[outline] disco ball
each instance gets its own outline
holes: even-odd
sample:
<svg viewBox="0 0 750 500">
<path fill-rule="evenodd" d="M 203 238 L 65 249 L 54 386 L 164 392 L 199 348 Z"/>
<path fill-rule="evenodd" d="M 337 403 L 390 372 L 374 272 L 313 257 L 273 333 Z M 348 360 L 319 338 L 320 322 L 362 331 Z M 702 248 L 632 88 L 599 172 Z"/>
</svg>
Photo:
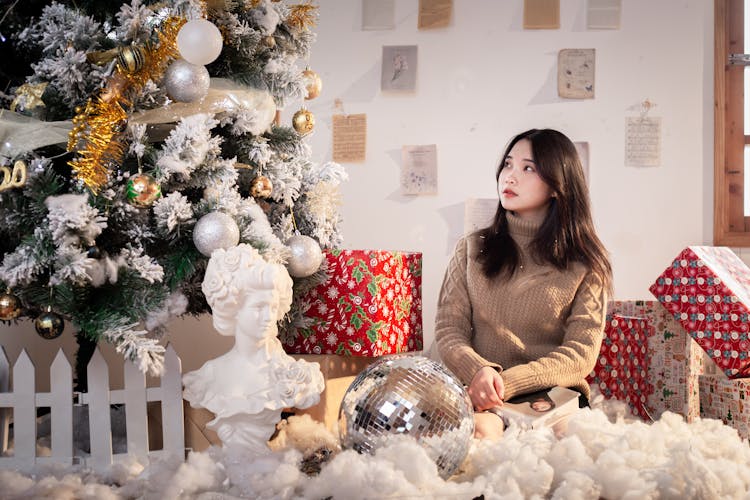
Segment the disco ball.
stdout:
<svg viewBox="0 0 750 500">
<path fill-rule="evenodd" d="M 414 437 L 436 463 L 441 477 L 448 479 L 466 458 L 474 429 L 474 412 L 468 394 L 458 379 L 443 365 L 421 356 L 403 354 L 387 356 L 375 362 L 357 376 L 344 395 L 339 412 L 339 429 L 342 447 L 353 449 L 360 453 L 372 453 L 394 435 L 401 434 Z"/>
</svg>

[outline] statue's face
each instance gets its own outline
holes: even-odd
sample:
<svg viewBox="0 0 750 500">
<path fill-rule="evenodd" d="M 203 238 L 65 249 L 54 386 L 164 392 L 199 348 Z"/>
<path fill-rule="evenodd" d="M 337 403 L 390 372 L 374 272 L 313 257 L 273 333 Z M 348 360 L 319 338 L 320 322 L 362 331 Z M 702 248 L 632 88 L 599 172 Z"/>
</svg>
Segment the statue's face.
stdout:
<svg viewBox="0 0 750 500">
<path fill-rule="evenodd" d="M 237 333 L 250 335 L 259 338 L 264 337 L 275 324 L 278 317 L 278 302 L 275 291 L 257 290 L 248 292 L 245 300 L 237 315 Z M 275 329 L 272 334 L 275 335 Z"/>
</svg>

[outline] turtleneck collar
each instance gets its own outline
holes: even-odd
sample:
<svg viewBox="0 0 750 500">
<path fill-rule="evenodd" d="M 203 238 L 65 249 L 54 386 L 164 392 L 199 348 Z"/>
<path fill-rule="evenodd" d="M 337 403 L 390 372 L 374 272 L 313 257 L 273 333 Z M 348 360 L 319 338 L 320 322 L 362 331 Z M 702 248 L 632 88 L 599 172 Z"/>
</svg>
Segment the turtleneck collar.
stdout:
<svg viewBox="0 0 750 500">
<path fill-rule="evenodd" d="M 543 217 L 530 219 L 522 218 L 510 212 L 506 212 L 506 216 L 508 223 L 509 233 L 517 243 L 524 245 L 532 240 L 536 235 L 543 222 L 544 218 Z"/>
</svg>

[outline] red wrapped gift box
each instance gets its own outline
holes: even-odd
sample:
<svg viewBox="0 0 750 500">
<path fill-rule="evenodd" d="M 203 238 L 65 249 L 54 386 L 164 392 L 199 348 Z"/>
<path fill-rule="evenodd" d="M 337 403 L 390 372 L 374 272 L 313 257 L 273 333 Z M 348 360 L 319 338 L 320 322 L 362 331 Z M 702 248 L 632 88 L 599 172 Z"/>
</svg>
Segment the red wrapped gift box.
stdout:
<svg viewBox="0 0 750 500">
<path fill-rule="evenodd" d="M 287 335 L 283 342 L 285 350 L 292 354 L 331 354 L 372 357 L 403 352 L 423 350 L 421 285 L 422 263 L 422 254 L 414 252 L 397 252 L 377 250 L 325 250 L 328 279 L 299 298 L 299 303 L 305 317 L 305 327 L 297 328 L 292 335 Z"/>
<path fill-rule="evenodd" d="M 630 407 L 632 413 L 646 420 L 651 418 L 647 409 L 649 396 L 655 391 L 649 379 L 649 338 L 654 332 L 646 319 L 639 317 L 629 317 L 616 314 L 607 315 L 607 322 L 598 360 L 592 372 L 587 379 L 589 384 L 597 386 L 605 397 L 626 401 Z"/>
<path fill-rule="evenodd" d="M 750 366 L 748 334 L 750 313 L 750 269 L 727 247 L 692 246 L 683 250 L 650 288 L 651 292 L 729 378 L 750 377 Z"/>
</svg>

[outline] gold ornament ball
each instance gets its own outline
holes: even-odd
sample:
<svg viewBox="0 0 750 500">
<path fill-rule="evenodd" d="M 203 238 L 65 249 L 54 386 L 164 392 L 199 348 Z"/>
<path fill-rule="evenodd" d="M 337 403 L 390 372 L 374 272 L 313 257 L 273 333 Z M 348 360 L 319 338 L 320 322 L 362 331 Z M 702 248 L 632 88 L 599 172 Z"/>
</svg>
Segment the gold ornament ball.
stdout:
<svg viewBox="0 0 750 500">
<path fill-rule="evenodd" d="M 266 176 L 260 175 L 258 177 L 254 178 L 252 182 L 251 181 L 250 194 L 255 198 L 266 198 L 270 197 L 273 191 L 273 186 L 270 180 Z"/>
<path fill-rule="evenodd" d="M 17 318 L 21 312 L 21 308 L 19 299 L 11 293 L 5 293 L 0 296 L 0 320 L 11 320 Z"/>
<path fill-rule="evenodd" d="M 60 336 L 64 329 L 64 321 L 61 316 L 51 311 L 47 311 L 38 316 L 35 321 L 35 329 L 40 336 L 46 339 L 54 339 Z"/>
<path fill-rule="evenodd" d="M 126 195 L 129 202 L 133 205 L 142 208 L 151 206 L 161 195 L 161 188 L 158 182 L 151 176 L 147 174 L 136 174 L 130 178 L 128 182 Z"/>
<path fill-rule="evenodd" d="M 303 77 L 308 81 L 307 86 L 306 86 L 308 94 L 305 100 L 310 100 L 315 98 L 319 96 L 322 90 L 322 81 L 319 75 L 314 71 L 307 68 L 303 73 Z"/>
<path fill-rule="evenodd" d="M 264 37 L 262 41 L 263 45 L 267 48 L 272 49 L 276 46 L 276 40 L 274 36 L 273 35 L 269 35 L 265 37 Z"/>
<path fill-rule="evenodd" d="M 305 109 L 301 109 L 293 115 L 293 128 L 299 133 L 303 135 L 307 134 L 313 130 L 315 123 L 315 118 L 313 114 L 309 111 Z"/>
<path fill-rule="evenodd" d="M 127 46 L 118 48 L 116 59 L 118 64 L 122 69 L 124 71 L 128 73 L 133 73 L 141 69 L 145 63 L 145 54 L 142 48 L 135 46 Z"/>
</svg>

